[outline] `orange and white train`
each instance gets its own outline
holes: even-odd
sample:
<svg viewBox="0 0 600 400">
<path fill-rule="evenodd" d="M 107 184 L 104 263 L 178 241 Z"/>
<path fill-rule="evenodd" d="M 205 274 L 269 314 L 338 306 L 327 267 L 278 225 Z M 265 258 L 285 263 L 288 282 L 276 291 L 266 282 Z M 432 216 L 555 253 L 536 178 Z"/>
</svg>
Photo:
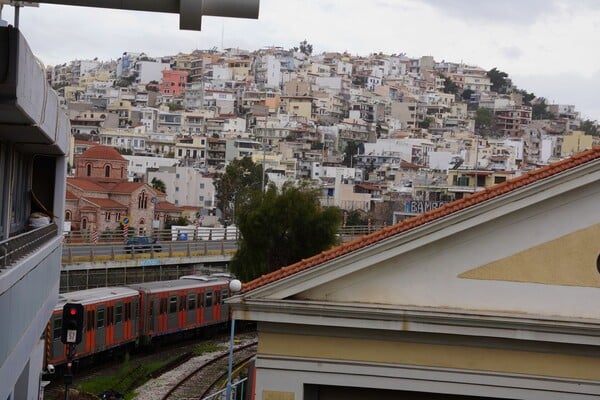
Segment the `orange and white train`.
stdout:
<svg viewBox="0 0 600 400">
<path fill-rule="evenodd" d="M 61 294 L 47 327 L 46 342 L 46 364 L 60 365 L 66 362 L 66 346 L 61 342 L 62 310 L 65 303 L 81 303 L 84 307 L 84 330 L 81 343 L 76 346 L 76 360 L 113 349 L 121 350 L 127 347 L 150 343 L 165 335 L 184 333 L 202 333 L 225 327 L 229 319 L 229 307 L 223 303 L 229 295 L 229 278 L 225 276 L 192 276 L 177 280 L 142 283 L 119 287 L 96 288 Z"/>
</svg>

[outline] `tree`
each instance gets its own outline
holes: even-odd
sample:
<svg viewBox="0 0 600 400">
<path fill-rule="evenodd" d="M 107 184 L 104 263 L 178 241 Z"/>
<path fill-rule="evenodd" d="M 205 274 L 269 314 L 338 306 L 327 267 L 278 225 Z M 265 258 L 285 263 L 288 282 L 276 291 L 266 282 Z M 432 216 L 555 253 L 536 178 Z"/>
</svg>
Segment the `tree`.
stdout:
<svg viewBox="0 0 600 400">
<path fill-rule="evenodd" d="M 537 120 L 554 119 L 554 115 L 550 112 L 549 112 L 547 104 L 544 98 L 539 98 L 532 106 L 532 119 Z"/>
<path fill-rule="evenodd" d="M 489 134 L 489 129 L 490 131 L 492 125 L 493 115 L 490 109 L 486 108 L 480 108 L 476 110 L 475 127 L 481 134 Z"/>
<path fill-rule="evenodd" d="M 299 51 L 304 54 L 308 56 L 309 56 L 312 54 L 313 48 L 312 44 L 309 44 L 306 39 L 299 43 Z"/>
<path fill-rule="evenodd" d="M 319 192 L 313 189 L 285 184 L 280 193 L 273 184 L 265 193 L 255 191 L 248 202 L 240 207 L 238 226 L 241 236 L 237 251 L 230 264 L 231 270 L 244 282 L 316 254 L 329 248 L 337 243 L 337 235 L 342 219 L 342 214 L 338 208 L 321 208 L 319 201 Z"/>
<path fill-rule="evenodd" d="M 508 74 L 504 72 L 499 70 L 495 67 L 487 72 L 487 77 L 488 76 L 491 82 L 491 90 L 501 94 L 506 94 L 509 87 L 511 86 L 511 82 L 508 78 Z"/>
<path fill-rule="evenodd" d="M 428 129 L 431 125 L 431 124 L 435 122 L 435 120 L 433 117 L 429 116 L 428 116 L 419 122 L 419 127 L 423 129 Z"/>
<path fill-rule="evenodd" d="M 457 94 L 459 89 L 455 82 L 453 81 L 449 78 L 443 75 L 442 76 L 444 79 L 444 93 L 455 94 Z"/>
<path fill-rule="evenodd" d="M 599 134 L 597 123 L 598 122 L 594 121 L 587 119 L 588 120 L 581 121 L 579 129 L 587 134 L 587 135 L 598 136 Z"/>
<path fill-rule="evenodd" d="M 154 189 L 164 193 L 166 193 L 166 187 L 165 183 L 161 180 L 156 178 L 157 177 L 153 177 L 151 181 L 151 185 L 153 188 Z"/>
<path fill-rule="evenodd" d="M 190 224 L 190 221 L 186 218 L 181 216 L 175 219 L 171 218 L 167 218 L 164 225 L 164 229 L 169 230 L 167 229 L 171 229 L 172 226 L 186 226 Z"/>
<path fill-rule="evenodd" d="M 344 151 L 344 158 L 342 162 L 342 164 L 348 167 L 350 167 L 354 165 L 352 160 L 354 156 L 358 155 L 358 145 L 357 143 L 353 141 L 349 141 L 346 146 L 346 147 Z"/>
<path fill-rule="evenodd" d="M 184 109 L 184 107 L 182 104 L 178 103 L 170 102 L 172 103 L 168 103 L 168 105 L 169 111 L 173 112 L 174 111 L 179 111 Z"/>
<path fill-rule="evenodd" d="M 465 89 L 462 93 L 462 95 L 461 96 L 463 100 L 468 101 L 471 99 L 471 95 L 475 93 L 473 90 L 469 89 Z"/>
<path fill-rule="evenodd" d="M 227 223 L 236 223 L 236 210 L 239 204 L 244 204 L 255 191 L 261 192 L 262 178 L 262 166 L 253 162 L 248 156 L 241 159 L 234 159 L 226 168 L 224 174 L 215 180 L 215 186 L 217 201 L 217 206 L 222 212 L 222 220 Z"/>
</svg>

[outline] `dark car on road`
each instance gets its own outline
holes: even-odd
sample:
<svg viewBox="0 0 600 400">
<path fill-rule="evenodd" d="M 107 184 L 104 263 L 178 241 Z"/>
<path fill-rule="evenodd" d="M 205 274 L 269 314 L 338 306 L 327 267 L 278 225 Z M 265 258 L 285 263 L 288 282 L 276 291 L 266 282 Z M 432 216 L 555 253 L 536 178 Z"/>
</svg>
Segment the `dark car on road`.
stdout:
<svg viewBox="0 0 600 400">
<path fill-rule="evenodd" d="M 159 244 L 152 238 L 148 236 L 134 236 L 127 239 L 125 246 L 125 250 L 127 253 L 146 252 L 154 251 L 155 252 L 161 252 L 163 247 Z"/>
</svg>

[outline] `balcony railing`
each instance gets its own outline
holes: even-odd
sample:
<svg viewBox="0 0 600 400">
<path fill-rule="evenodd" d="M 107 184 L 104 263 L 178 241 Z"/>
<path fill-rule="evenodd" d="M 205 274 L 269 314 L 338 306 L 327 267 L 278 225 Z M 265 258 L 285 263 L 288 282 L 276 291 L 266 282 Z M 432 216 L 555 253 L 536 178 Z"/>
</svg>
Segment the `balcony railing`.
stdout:
<svg viewBox="0 0 600 400">
<path fill-rule="evenodd" d="M 4 269 L 8 268 L 21 258 L 34 250 L 50 240 L 49 239 L 56 236 L 58 231 L 56 224 L 52 224 L 15 236 L 0 242 L 0 269 Z"/>
</svg>

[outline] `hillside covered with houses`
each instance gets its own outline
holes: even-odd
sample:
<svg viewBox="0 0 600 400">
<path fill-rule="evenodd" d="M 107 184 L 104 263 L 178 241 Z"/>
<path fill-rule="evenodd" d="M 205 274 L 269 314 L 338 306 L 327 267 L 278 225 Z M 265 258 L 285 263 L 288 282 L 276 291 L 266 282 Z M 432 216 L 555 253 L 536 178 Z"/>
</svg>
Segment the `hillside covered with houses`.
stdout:
<svg viewBox="0 0 600 400">
<path fill-rule="evenodd" d="M 450 61 L 437 61 L 431 56 L 412 58 L 403 54 L 356 56 L 345 53 L 312 54 L 312 46 L 303 41 L 299 49 L 265 48 L 254 52 L 237 49 L 197 51 L 153 58 L 143 53 L 124 52 L 116 61 L 80 60 L 46 68 L 48 82 L 60 95 L 70 118 L 72 132 L 67 199 L 67 217 L 74 229 L 117 229 L 122 215 L 136 216 L 130 226 L 140 233 L 163 226 L 167 219 L 188 216 L 190 221 L 209 214 L 218 216 L 214 179 L 236 158 L 251 157 L 254 162 L 265 165 L 269 182 L 281 185 L 287 181 L 309 180 L 321 190 L 321 204 L 357 213 L 379 225 L 392 224 L 592 147 L 599 142 L 596 122 L 582 119 L 573 104 L 548 104 L 546 100 L 513 85 L 507 73 Z M 97 145 L 112 147 L 118 151 L 92 150 Z M 151 186 L 153 181 L 164 182 L 164 187 Z"/>
</svg>

